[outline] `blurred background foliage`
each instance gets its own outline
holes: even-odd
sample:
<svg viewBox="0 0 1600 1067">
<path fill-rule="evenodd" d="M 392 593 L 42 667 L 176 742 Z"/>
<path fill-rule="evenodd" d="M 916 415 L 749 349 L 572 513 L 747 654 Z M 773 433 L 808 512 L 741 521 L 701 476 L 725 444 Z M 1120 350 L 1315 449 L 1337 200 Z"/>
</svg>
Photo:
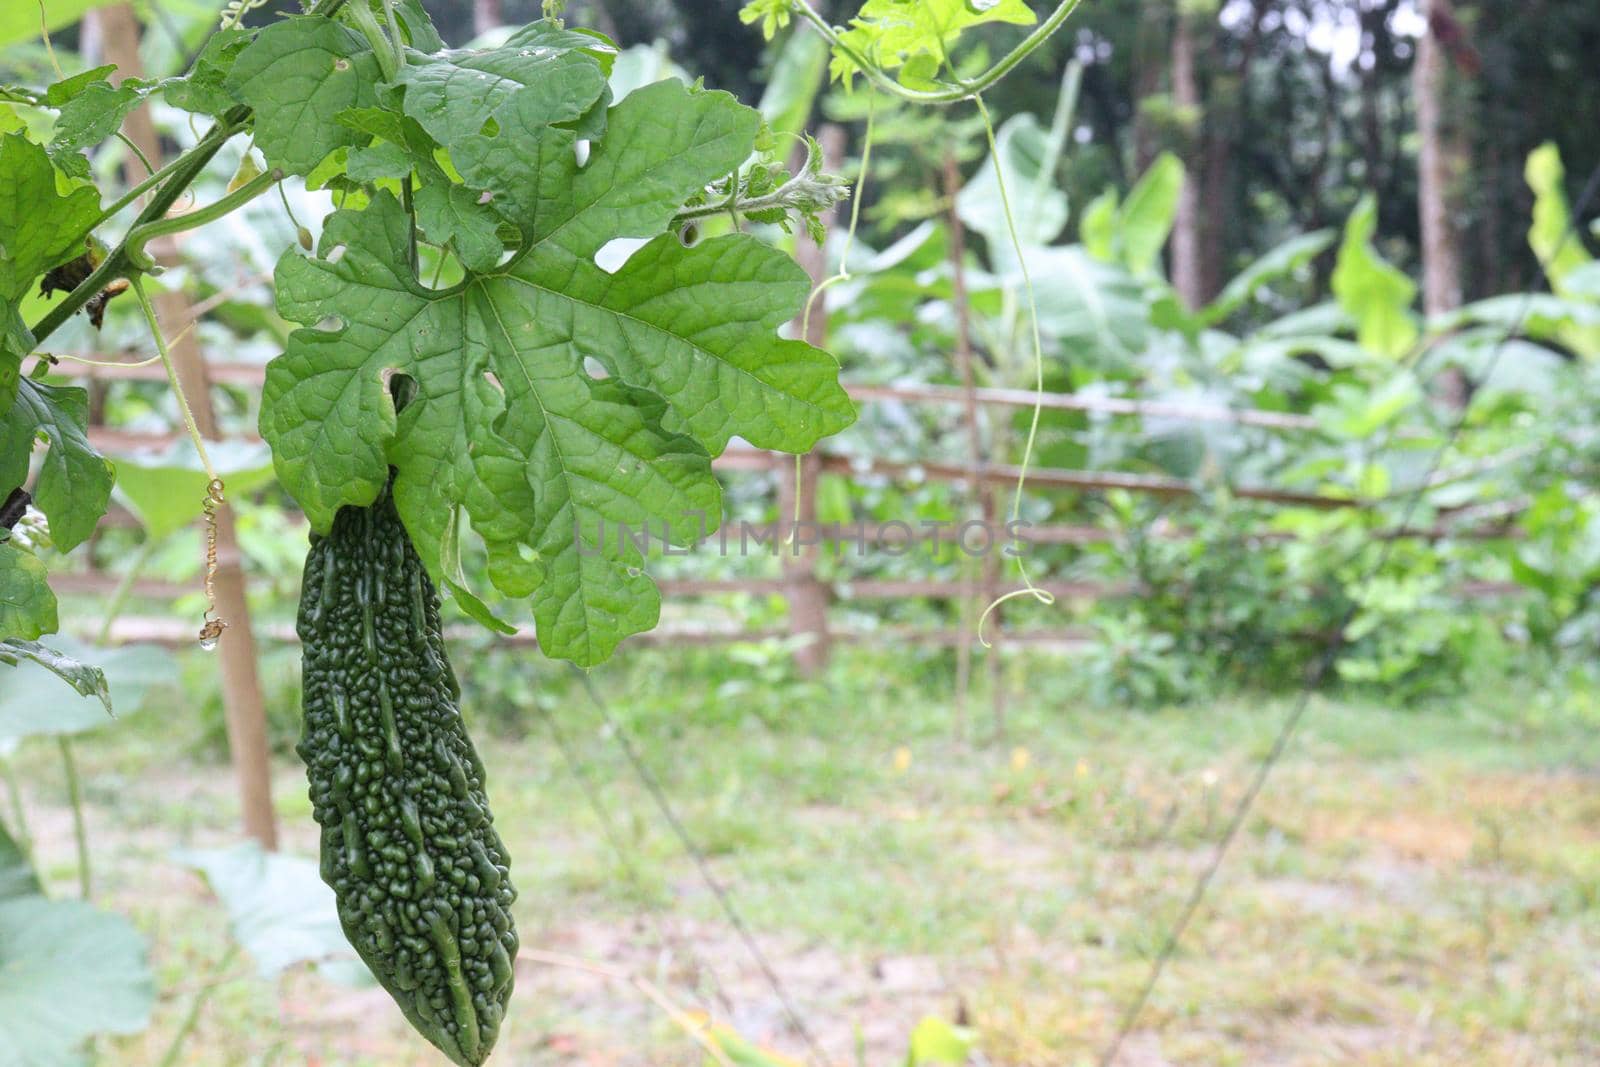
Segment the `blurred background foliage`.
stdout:
<svg viewBox="0 0 1600 1067">
<path fill-rule="evenodd" d="M 922 110 L 828 83 L 822 42 L 797 24 L 766 46 L 733 3 L 577 0 L 564 13 L 619 40 L 616 92 L 687 71 L 757 102 L 779 132 L 844 130 L 843 173 L 857 174 L 869 118 L 875 135 L 849 262 L 842 223 L 828 244 L 829 267 L 850 274 L 826 293 L 828 339 L 853 383 L 960 384 L 953 353 L 963 330 L 972 338 L 979 385 L 1029 389 L 1035 376 L 1025 266 L 1033 281 L 1046 389 L 1094 397 L 1305 416 L 1294 430 L 1156 415 L 1045 411 L 1033 456 L 1044 467 L 1159 474 L 1189 483 L 1194 500 L 1040 490 L 1025 494 L 1022 519 L 1100 527 L 1097 543 L 1035 547 L 1044 576 L 1107 583 L 1128 593 L 1051 608 L 1014 604 L 1011 624 L 1081 621 L 1097 635 L 1086 652 L 1104 699 L 1145 703 L 1190 699 L 1225 685 L 1292 686 L 1352 609 L 1357 620 L 1330 680 L 1410 697 L 1453 692 L 1476 670 L 1520 654 L 1560 657 L 1592 634 L 1600 537 L 1593 500 L 1600 282 L 1587 220 L 1569 218 L 1577 188 L 1600 138 L 1581 57 L 1600 34 L 1600 13 L 1570 4 L 1455 3 L 1432 31 L 1446 51 L 1445 99 L 1457 184 L 1443 190 L 1457 237 L 1450 265 L 1463 299 L 1440 309 L 1413 281 L 1421 267 L 1415 57 L 1424 16 L 1406 0 L 1162 5 L 1095 0 L 988 95 L 1022 246 L 1012 249 L 982 128 L 969 105 Z M 187 265 L 164 278 L 211 308 L 198 330 L 211 358 L 259 364 L 278 351 L 288 326 L 273 312 L 268 281 L 277 252 L 326 213 L 327 193 L 286 186 L 285 205 L 270 197 L 186 240 Z M 114 571 L 143 543 L 150 576 L 193 581 L 197 532 L 163 520 L 149 501 L 189 497 L 184 460 L 129 452 L 119 494 L 144 526 L 104 530 L 93 551 Z M 863 405 L 860 422 L 828 449 L 862 457 L 963 463 L 968 444 L 959 408 L 885 401 Z M 826 473 L 818 496 L 823 521 L 960 520 L 975 509 L 958 485 Z M 270 484 L 245 506 L 240 531 L 263 617 L 285 621 L 297 586 L 299 523 Z M 146 0 L 142 58 L 150 75 L 179 71 L 217 21 L 215 0 Z M 157 383 L 97 383 L 97 416 L 134 431 L 176 425 L 172 396 Z M 826 579 L 960 577 L 975 565 L 950 552 L 821 561 Z M 428 3 L 447 42 L 462 43 L 539 13 L 525 0 Z M 960 606 L 916 599 L 840 609 L 852 626 L 960 622 Z M 61 334 L 63 348 L 113 352 L 143 345 L 132 309 L 115 305 L 99 336 L 80 321 Z M 992 406 L 980 431 L 990 462 L 1020 462 L 1030 412 Z M 783 619 L 780 598 L 735 593 L 680 610 L 757 627 Z M 655 559 L 660 576 L 775 575 L 776 560 Z M 38 38 L 26 35 L 0 51 L 0 79 L 49 81 L 49 60 Z M 759 475 L 725 479 L 731 517 L 775 518 L 773 486 Z M 1351 497 L 1363 506 L 1332 512 L 1240 499 L 1240 485 Z M 53 35 L 59 62 L 76 66 L 99 54 L 92 23 L 68 24 Z M 255 425 L 257 397 L 250 387 L 218 386 L 222 423 L 242 434 Z M 980 67 L 1016 29 L 985 26 L 966 36 L 957 63 Z M 229 467 L 245 489 L 267 471 L 265 453 L 241 444 Z M 157 107 L 157 123 L 176 146 L 194 139 L 186 115 Z M 243 150 L 233 147 L 196 196 L 215 196 Z M 127 162 L 114 141 L 93 162 L 108 177 Z M 1433 464 L 1465 402 L 1465 432 Z M 257 24 L 293 7 L 280 2 L 250 13 Z M 292 706 L 292 657 L 284 657 L 283 702 Z M 1431 535 L 1389 543 L 1400 525 Z M 1500 589 L 1465 604 L 1462 589 Z"/>
</svg>

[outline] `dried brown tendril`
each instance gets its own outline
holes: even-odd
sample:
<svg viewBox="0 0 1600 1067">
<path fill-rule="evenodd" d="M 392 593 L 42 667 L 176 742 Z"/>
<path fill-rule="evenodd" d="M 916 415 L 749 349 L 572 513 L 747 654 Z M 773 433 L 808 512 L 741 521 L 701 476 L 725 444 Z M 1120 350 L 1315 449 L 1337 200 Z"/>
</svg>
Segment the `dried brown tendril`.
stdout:
<svg viewBox="0 0 1600 1067">
<path fill-rule="evenodd" d="M 203 504 L 206 534 L 206 554 L 204 580 L 204 587 L 207 603 L 203 625 L 197 636 L 201 647 L 208 650 L 214 648 L 227 624 L 217 613 L 215 590 L 215 578 L 218 567 L 218 536 L 217 511 L 224 503 L 224 481 L 220 478 L 214 478 L 207 484 L 207 493 Z"/>
</svg>

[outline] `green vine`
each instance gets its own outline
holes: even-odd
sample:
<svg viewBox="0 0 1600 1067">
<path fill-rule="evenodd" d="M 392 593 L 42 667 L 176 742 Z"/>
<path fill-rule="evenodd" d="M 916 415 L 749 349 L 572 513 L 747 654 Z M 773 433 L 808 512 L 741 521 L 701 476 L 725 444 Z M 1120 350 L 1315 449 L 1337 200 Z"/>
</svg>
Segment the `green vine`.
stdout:
<svg viewBox="0 0 1600 1067">
<path fill-rule="evenodd" d="M 869 80 L 888 93 L 913 103 L 932 105 L 948 105 L 972 99 L 1005 77 L 1060 29 L 1084 0 L 1064 0 L 1022 41 L 989 68 L 974 78 L 959 81 L 953 88 L 939 90 L 920 90 L 907 87 L 844 40 L 838 30 L 822 16 L 808 0 L 780 0 L 795 11 L 823 37 L 837 54 L 847 57 Z"/>
</svg>

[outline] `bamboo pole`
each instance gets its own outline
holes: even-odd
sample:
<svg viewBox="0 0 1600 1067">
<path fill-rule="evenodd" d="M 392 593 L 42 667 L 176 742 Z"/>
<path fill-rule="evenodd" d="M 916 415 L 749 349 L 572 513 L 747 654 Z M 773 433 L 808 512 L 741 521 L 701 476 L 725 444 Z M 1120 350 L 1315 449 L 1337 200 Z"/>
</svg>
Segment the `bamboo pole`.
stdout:
<svg viewBox="0 0 1600 1067">
<path fill-rule="evenodd" d="M 968 446 L 967 501 L 969 512 L 976 506 L 984 522 L 992 527 L 992 499 L 984 490 L 983 474 L 987 462 L 983 444 L 971 341 L 970 312 L 965 273 L 965 231 L 956 206 L 961 184 L 958 162 L 953 152 L 947 151 L 943 163 L 943 183 L 947 204 L 948 253 L 952 274 L 952 304 L 956 318 L 955 360 L 961 383 L 961 399 Z M 971 560 L 963 562 L 964 593 L 961 599 L 953 732 L 958 742 L 967 738 L 974 633 L 982 606 L 978 601 L 984 586 L 975 582 Z M 987 577 L 989 566 L 986 556 L 976 567 Z"/>
<path fill-rule="evenodd" d="M 825 668 L 829 657 L 828 588 L 817 578 L 818 545 L 783 537 L 782 570 L 786 581 L 791 635 L 806 639 L 795 652 L 796 664 L 804 675 L 815 675 Z M 820 457 L 814 452 L 793 460 L 782 454 L 773 454 L 779 470 L 779 529 L 794 531 L 793 522 L 815 529 L 817 484 L 821 471 Z M 795 237 L 795 257 L 811 278 L 813 288 L 821 283 L 828 273 L 825 249 L 800 226 Z M 794 323 L 806 342 L 821 348 L 827 339 L 826 294 L 817 294 L 811 302 L 809 320 L 804 315 Z M 825 171 L 838 169 L 844 148 L 844 129 L 829 123 L 819 133 Z M 832 226 L 834 213 L 831 209 L 823 218 L 824 232 Z"/>
<path fill-rule="evenodd" d="M 265 711 L 258 673 L 255 639 L 246 597 L 246 587 L 233 510 L 226 505 L 217 512 L 217 571 L 215 581 L 218 613 L 228 623 L 219 644 L 227 736 L 238 789 L 244 832 L 270 851 L 277 848 L 277 830 L 272 798 Z M 204 357 L 195 332 L 182 330 L 194 318 L 189 299 L 180 288 L 161 292 L 155 299 L 157 313 L 171 342 L 172 359 L 201 435 L 210 441 L 220 439 Z M 91 12 L 100 33 L 107 61 L 117 64 L 117 78 L 143 76 L 139 52 L 140 24 L 131 5 L 122 4 Z M 155 167 L 162 166 L 162 144 L 146 105 L 130 113 L 124 125 L 125 133 Z M 159 240 L 151 248 L 159 262 L 170 264 L 177 262 L 177 247 L 171 240 Z M 126 175 L 136 180 L 144 176 L 137 172 Z M 128 168 L 141 166 L 137 161 L 129 161 Z"/>
</svg>

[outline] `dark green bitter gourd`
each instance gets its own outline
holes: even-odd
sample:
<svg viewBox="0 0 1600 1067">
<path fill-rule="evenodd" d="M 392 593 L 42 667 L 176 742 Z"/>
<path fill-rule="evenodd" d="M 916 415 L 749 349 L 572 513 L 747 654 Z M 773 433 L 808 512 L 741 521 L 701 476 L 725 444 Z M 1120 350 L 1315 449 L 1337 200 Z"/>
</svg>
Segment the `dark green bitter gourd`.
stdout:
<svg viewBox="0 0 1600 1067">
<path fill-rule="evenodd" d="M 512 988 L 517 939 L 509 910 L 516 894 L 509 880 L 507 852 L 491 822 L 485 791 L 485 771 L 459 715 L 459 689 L 443 645 L 437 592 L 415 552 L 387 490 L 370 506 L 341 508 L 329 534 L 311 538 L 297 625 L 303 644 L 304 725 L 298 750 L 306 763 L 314 816 L 321 827 L 321 876 L 334 890 L 345 935 L 415 1028 L 458 1064 L 477 1067 L 493 1046 Z"/>
</svg>

